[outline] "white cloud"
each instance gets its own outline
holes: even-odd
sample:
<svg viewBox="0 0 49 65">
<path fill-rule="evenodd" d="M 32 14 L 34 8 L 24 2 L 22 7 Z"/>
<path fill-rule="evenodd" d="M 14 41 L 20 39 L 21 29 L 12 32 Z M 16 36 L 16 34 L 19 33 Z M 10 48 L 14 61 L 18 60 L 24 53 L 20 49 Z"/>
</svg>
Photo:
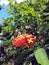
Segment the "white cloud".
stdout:
<svg viewBox="0 0 49 65">
<path fill-rule="evenodd" d="M 19 3 L 25 1 L 23 0 L 16 0 L 18 4 Z"/>
<path fill-rule="evenodd" d="M 0 4 L 1 6 L 4 5 L 8 5 L 9 3 L 9 1 L 7 0 L 0 0 Z M 25 1 L 23 0 L 16 0 L 18 4 L 19 3 Z"/>
<path fill-rule="evenodd" d="M 7 0 L 1 0 L 0 3 L 0 5 L 8 5 L 9 3 L 9 1 Z"/>
</svg>

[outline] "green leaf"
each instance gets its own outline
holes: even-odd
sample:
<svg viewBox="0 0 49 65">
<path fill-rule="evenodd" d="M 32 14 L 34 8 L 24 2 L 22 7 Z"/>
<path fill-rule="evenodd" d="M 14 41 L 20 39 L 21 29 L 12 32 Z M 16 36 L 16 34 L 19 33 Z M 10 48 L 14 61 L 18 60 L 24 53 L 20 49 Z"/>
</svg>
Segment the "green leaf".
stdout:
<svg viewBox="0 0 49 65">
<path fill-rule="evenodd" d="M 49 65 L 49 62 L 48 57 L 44 48 L 38 48 L 34 53 L 34 55 L 38 63 L 42 65 Z"/>
</svg>

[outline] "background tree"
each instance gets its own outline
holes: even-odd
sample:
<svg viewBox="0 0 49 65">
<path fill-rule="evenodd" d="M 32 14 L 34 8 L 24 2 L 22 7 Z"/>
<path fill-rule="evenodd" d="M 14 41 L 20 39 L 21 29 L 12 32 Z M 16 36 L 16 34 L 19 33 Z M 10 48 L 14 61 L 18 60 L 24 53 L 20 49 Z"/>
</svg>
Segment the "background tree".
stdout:
<svg viewBox="0 0 49 65">
<path fill-rule="evenodd" d="M 31 54 L 33 54 L 33 50 L 31 48 L 27 49 L 26 47 L 23 47 L 19 49 L 12 46 L 12 42 L 14 38 L 18 35 L 25 33 L 28 33 L 36 35 L 38 39 L 37 42 L 43 43 L 43 40 L 45 44 L 45 39 L 46 41 L 49 37 L 49 21 L 48 23 L 49 19 L 48 21 L 49 17 L 48 19 L 49 15 L 49 14 L 48 10 L 49 12 L 48 5 L 49 2 L 45 0 L 42 0 L 38 1 L 40 0 L 35 0 L 33 3 L 32 0 L 27 0 L 23 2 L 18 4 L 16 1 L 12 2 L 11 0 L 8 2 L 10 2 L 8 6 L 7 11 L 9 14 L 10 15 L 12 15 L 12 17 L 8 18 L 3 20 L 3 24 L 2 31 L 0 31 L 4 34 L 2 34 L 4 46 L 3 44 L 4 49 L 5 47 L 4 51 L 6 52 L 6 56 L 5 60 L 7 61 L 12 58 L 13 60 L 14 58 L 14 62 L 16 57 L 16 64 L 18 65 L 23 61 L 24 61 L 25 58 L 25 61 L 27 56 L 28 58 L 27 59 L 30 60 L 28 59 L 32 60 L 32 58 L 33 57 L 33 58 L 35 61 L 35 58 L 33 56 L 31 58 L 30 55 Z M 38 63 L 36 61 L 33 62 Z M 47 46 L 46 48 L 48 48 Z M 24 50 L 24 54 L 23 52 Z M 22 61 L 21 59 L 22 57 Z"/>
</svg>

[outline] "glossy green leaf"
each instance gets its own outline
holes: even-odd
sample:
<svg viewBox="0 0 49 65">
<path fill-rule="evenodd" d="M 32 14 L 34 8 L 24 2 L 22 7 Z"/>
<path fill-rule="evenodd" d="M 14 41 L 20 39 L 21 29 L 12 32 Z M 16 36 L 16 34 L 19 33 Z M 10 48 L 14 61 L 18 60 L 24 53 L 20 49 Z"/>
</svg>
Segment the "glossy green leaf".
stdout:
<svg viewBox="0 0 49 65">
<path fill-rule="evenodd" d="M 34 55 L 38 63 L 42 65 L 49 65 L 49 62 L 47 54 L 44 48 L 38 48 L 34 53 Z"/>
</svg>

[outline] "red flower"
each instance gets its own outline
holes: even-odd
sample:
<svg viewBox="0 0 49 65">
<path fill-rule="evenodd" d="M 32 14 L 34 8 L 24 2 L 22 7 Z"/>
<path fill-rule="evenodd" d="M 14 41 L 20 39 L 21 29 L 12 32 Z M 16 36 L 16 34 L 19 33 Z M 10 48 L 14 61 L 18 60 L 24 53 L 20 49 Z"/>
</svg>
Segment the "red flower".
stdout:
<svg viewBox="0 0 49 65">
<path fill-rule="evenodd" d="M 29 34 L 22 34 L 24 35 L 20 35 L 15 38 L 13 42 L 13 45 L 17 47 L 19 47 L 24 46 L 24 45 L 28 47 L 28 46 L 32 46 L 33 44 L 36 40 L 36 36 Z"/>
<path fill-rule="evenodd" d="M 26 37 L 28 45 L 31 46 L 33 45 L 36 40 L 36 36 L 35 36 L 31 34 L 24 34 L 25 38 Z"/>
<path fill-rule="evenodd" d="M 20 35 L 16 37 L 13 42 L 13 45 L 17 47 L 21 47 L 22 46 L 27 44 L 24 44 L 28 42 L 27 41 L 23 35 Z"/>
<path fill-rule="evenodd" d="M 17 47 L 23 46 L 22 45 L 22 44 L 20 40 L 16 38 L 15 38 L 13 42 L 13 45 Z"/>
</svg>

